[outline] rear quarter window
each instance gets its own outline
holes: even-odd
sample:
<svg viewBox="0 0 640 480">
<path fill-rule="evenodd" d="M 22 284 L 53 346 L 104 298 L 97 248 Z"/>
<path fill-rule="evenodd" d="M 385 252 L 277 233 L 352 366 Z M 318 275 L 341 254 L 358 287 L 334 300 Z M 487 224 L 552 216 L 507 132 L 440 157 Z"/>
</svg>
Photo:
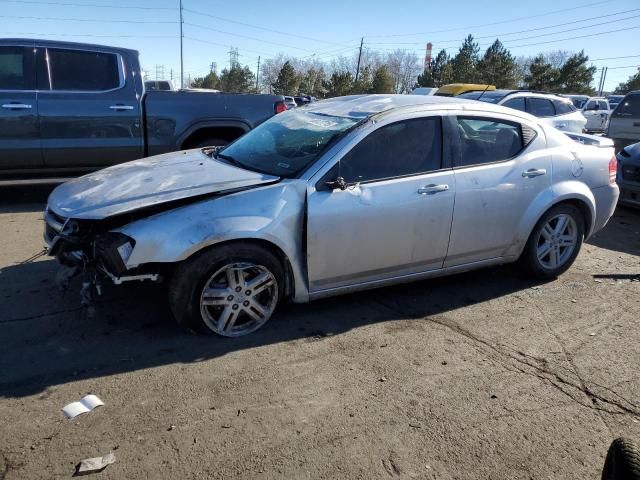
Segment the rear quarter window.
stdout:
<svg viewBox="0 0 640 480">
<path fill-rule="evenodd" d="M 567 114 L 576 111 L 576 109 L 573 104 L 574 103 L 569 102 L 565 102 L 560 100 L 554 100 L 553 103 L 556 111 L 556 115 Z"/>
</svg>

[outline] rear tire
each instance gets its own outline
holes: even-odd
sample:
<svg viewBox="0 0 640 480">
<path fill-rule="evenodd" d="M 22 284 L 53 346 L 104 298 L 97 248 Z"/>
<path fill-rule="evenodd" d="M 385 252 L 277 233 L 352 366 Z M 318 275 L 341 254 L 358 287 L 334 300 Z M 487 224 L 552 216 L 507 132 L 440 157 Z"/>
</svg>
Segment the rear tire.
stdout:
<svg viewBox="0 0 640 480">
<path fill-rule="evenodd" d="M 175 270 L 169 288 L 169 299 L 172 312 L 178 324 L 189 330 L 235 337 L 246 335 L 262 327 L 270 318 L 283 295 L 285 274 L 280 260 L 269 250 L 259 245 L 245 242 L 238 242 L 206 249 L 185 261 Z"/>
<path fill-rule="evenodd" d="M 579 209 L 571 204 L 566 203 L 555 206 L 548 210 L 536 224 L 528 240 L 519 262 L 524 271 L 535 278 L 544 279 L 553 279 L 565 272 L 573 263 L 581 248 L 584 236 L 584 220 Z"/>
<path fill-rule="evenodd" d="M 640 450 L 636 444 L 628 439 L 622 437 L 613 440 L 608 450 L 602 474 L 602 480 L 640 480 Z"/>
</svg>

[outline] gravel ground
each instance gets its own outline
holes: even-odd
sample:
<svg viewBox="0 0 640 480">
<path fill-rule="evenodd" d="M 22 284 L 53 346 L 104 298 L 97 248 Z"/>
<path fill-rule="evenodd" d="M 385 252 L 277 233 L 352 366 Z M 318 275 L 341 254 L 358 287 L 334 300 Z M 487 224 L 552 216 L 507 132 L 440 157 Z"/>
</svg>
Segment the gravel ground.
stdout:
<svg viewBox="0 0 640 480">
<path fill-rule="evenodd" d="M 586 244 L 572 269 L 553 282 L 537 284 L 523 278 L 511 267 L 501 267 L 283 308 L 263 330 L 243 339 L 191 336 L 172 324 L 163 288 L 139 284 L 108 290 L 100 300 L 93 318 L 80 308 L 76 284 L 64 294 L 54 287 L 55 263 L 46 257 L 28 261 L 42 246 L 41 212 L 49 189 L 23 187 L 0 191 L 0 406 L 0 479 L 65 478 L 72 476 L 79 460 L 115 452 L 116 462 L 94 476 L 101 478 L 279 478 L 598 479 L 608 444 L 619 434 L 640 439 L 640 212 L 620 208 L 608 226 Z M 61 407 L 89 393 L 97 394 L 106 405 L 73 420 L 63 419 Z"/>
</svg>

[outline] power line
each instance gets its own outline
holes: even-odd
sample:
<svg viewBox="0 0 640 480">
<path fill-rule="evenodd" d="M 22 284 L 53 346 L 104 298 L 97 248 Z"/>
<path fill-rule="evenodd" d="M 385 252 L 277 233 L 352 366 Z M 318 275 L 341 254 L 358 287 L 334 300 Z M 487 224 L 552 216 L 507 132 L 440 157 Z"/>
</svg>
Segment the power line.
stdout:
<svg viewBox="0 0 640 480">
<path fill-rule="evenodd" d="M 76 34 L 54 33 L 32 32 L 3 32 L 4 35 L 25 35 L 43 37 L 41 36 L 50 37 L 56 36 L 73 37 L 102 38 L 175 38 L 175 35 L 130 35 L 124 34 L 112 35 L 90 34 Z"/>
<path fill-rule="evenodd" d="M 6 3 L 31 4 L 38 5 L 70 6 L 80 7 L 101 8 L 131 9 L 146 10 L 166 10 L 175 11 L 175 8 L 169 7 L 155 7 L 129 6 L 100 4 L 82 3 L 60 2 L 45 1 L 25 0 L 0 0 L 1 2 Z"/>
<path fill-rule="evenodd" d="M 322 40 L 311 37 L 295 34 L 286 32 L 257 25 L 251 24 L 222 17 L 191 9 L 185 8 L 184 10 L 195 14 L 208 17 L 226 22 L 232 23 L 249 27 L 278 34 L 312 41 L 332 45 L 344 45 L 344 43 L 333 42 L 329 42 L 325 40 Z"/>
<path fill-rule="evenodd" d="M 195 37 L 187 36 L 185 35 L 184 39 L 188 39 L 199 42 L 225 48 L 229 48 L 229 45 L 209 41 L 209 40 L 200 39 Z M 246 51 L 259 54 L 260 55 L 264 55 L 269 56 L 272 54 L 263 52 L 248 49 L 244 49 L 242 50 Z M 237 54 L 241 57 L 246 57 L 246 55 L 241 54 Z"/>
<path fill-rule="evenodd" d="M 635 58 L 640 57 L 640 55 L 630 55 L 628 56 L 609 57 L 603 58 L 590 59 L 590 61 L 598 61 L 611 60 L 618 59 Z"/>
<path fill-rule="evenodd" d="M 580 20 L 530 29 L 512 32 L 498 33 L 489 35 L 474 37 L 475 40 L 490 38 L 498 38 L 506 36 L 537 31 L 566 26 L 591 20 L 606 18 L 627 13 L 640 11 L 640 8 L 618 12 L 606 15 L 601 15 Z M 600 22 L 592 25 L 584 26 L 572 29 L 555 32 L 550 32 L 539 36 L 552 35 L 558 33 L 562 33 L 574 30 L 578 30 L 626 20 L 639 17 L 640 15 L 630 16 L 632 17 L 621 18 L 606 22 Z M 425 42 L 367 42 L 371 45 L 423 45 Z M 433 43 L 463 42 L 466 39 L 452 39 L 450 40 L 434 40 Z M 531 38 L 537 38 L 532 36 L 519 39 L 520 40 Z"/>
<path fill-rule="evenodd" d="M 377 35 L 369 35 L 370 38 L 377 38 L 400 37 L 423 35 L 431 35 L 437 33 L 445 33 L 455 31 L 461 31 L 497 25 L 546 16 L 569 11 L 573 11 L 577 9 L 584 8 L 609 3 L 609 0 L 605 0 L 597 2 L 584 5 L 580 5 L 569 8 L 547 12 L 541 14 L 515 18 L 485 24 L 462 27 L 454 29 L 448 29 L 436 31 L 421 32 L 401 34 Z"/>
<path fill-rule="evenodd" d="M 312 50 L 279 43 L 275 42 L 272 42 L 255 37 L 248 36 L 236 33 L 224 31 L 201 25 L 190 23 L 185 21 L 184 24 L 194 27 L 229 35 L 247 39 L 257 41 L 261 43 L 265 43 L 274 45 L 286 48 L 290 48 L 308 52 Z"/>
<path fill-rule="evenodd" d="M 631 30 L 640 28 L 640 26 L 633 26 L 631 27 L 609 31 L 594 33 L 578 36 L 552 40 L 543 42 L 531 43 L 532 44 L 514 45 L 507 48 L 519 48 L 523 47 L 540 45 L 571 40 L 573 40 L 608 34 Z"/>
<path fill-rule="evenodd" d="M 611 67 L 607 67 L 607 69 L 612 69 L 610 70 L 617 69 L 623 69 L 636 68 L 640 68 L 640 65 L 633 65 L 629 66 L 623 66 Z"/>
<path fill-rule="evenodd" d="M 15 19 L 43 20 L 64 21 L 90 22 L 97 23 L 118 23 L 141 24 L 177 24 L 177 21 L 157 21 L 135 20 L 111 19 L 83 18 L 55 17 L 24 16 L 0 15 L 0 18 Z"/>
</svg>

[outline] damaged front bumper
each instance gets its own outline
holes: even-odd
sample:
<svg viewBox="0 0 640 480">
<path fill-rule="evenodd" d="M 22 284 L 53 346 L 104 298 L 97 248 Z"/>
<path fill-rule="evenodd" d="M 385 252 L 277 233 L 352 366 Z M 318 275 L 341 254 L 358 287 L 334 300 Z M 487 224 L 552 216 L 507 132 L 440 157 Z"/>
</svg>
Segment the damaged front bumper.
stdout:
<svg viewBox="0 0 640 480">
<path fill-rule="evenodd" d="M 99 295 L 101 280 L 107 280 L 116 285 L 129 281 L 141 281 L 148 280 L 157 282 L 161 280 L 159 272 L 150 271 L 146 268 L 128 268 L 127 262 L 135 246 L 135 240 L 121 233 L 109 231 L 109 225 L 99 221 L 79 221 L 64 218 L 47 208 L 44 217 L 45 222 L 44 239 L 47 246 L 47 254 L 56 258 L 62 267 L 57 277 L 58 283 L 62 288 L 66 288 L 71 278 L 79 274 L 83 274 L 83 303 L 86 303 L 87 289 L 95 290 Z"/>
</svg>

